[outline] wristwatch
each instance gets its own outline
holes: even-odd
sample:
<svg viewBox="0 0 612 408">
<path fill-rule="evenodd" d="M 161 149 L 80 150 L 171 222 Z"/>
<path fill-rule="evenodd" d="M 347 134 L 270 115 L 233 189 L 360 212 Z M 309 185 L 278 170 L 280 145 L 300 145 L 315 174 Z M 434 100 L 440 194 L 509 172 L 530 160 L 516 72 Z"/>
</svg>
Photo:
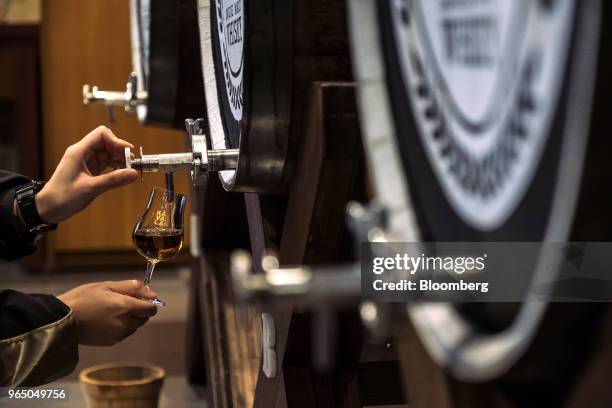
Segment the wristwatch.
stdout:
<svg viewBox="0 0 612 408">
<path fill-rule="evenodd" d="M 46 223 L 40 216 L 36 208 L 35 195 L 42 189 L 45 184 L 44 182 L 36 181 L 32 180 L 32 181 L 18 188 L 15 195 L 16 201 L 23 220 L 27 228 L 31 234 L 39 235 L 41 233 L 53 230 L 57 228 L 57 224 Z"/>
</svg>

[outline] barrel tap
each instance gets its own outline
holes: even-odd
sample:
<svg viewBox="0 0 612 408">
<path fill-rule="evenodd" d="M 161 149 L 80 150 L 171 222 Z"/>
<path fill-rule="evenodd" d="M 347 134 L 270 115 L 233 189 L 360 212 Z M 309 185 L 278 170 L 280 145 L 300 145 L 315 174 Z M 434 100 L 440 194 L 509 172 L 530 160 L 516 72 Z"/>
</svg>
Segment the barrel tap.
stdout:
<svg viewBox="0 0 612 408">
<path fill-rule="evenodd" d="M 204 119 L 186 119 L 185 124 L 191 147 L 191 152 L 169 153 L 145 155 L 140 147 L 140 158 L 132 158 L 131 148 L 125 148 L 126 167 L 140 171 L 142 179 L 144 173 L 153 172 L 163 172 L 167 174 L 178 172 L 190 172 L 194 186 L 205 186 L 208 179 L 208 173 L 236 169 L 238 162 L 238 149 L 209 150 L 207 140 L 202 127 Z"/>
<path fill-rule="evenodd" d="M 112 118 L 112 109 L 117 106 L 124 107 L 125 111 L 129 113 L 134 113 L 139 105 L 146 104 L 148 96 L 147 91 L 138 91 L 138 81 L 136 73 L 132 72 L 128 79 L 125 92 L 117 91 L 100 91 L 97 86 L 92 86 L 85 84 L 82 91 L 84 105 L 95 104 L 101 104 L 107 106 Z"/>
</svg>

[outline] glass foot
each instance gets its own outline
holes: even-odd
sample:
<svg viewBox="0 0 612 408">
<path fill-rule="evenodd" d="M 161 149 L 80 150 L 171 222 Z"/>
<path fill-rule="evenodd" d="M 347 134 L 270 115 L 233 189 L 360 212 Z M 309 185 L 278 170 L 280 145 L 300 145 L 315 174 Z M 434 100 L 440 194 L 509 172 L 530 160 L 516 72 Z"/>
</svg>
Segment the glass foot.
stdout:
<svg viewBox="0 0 612 408">
<path fill-rule="evenodd" d="M 155 299 L 149 299 L 149 302 L 156 305 L 156 306 L 161 307 L 165 307 L 166 305 L 166 303 L 157 297 L 153 298 Z"/>
</svg>

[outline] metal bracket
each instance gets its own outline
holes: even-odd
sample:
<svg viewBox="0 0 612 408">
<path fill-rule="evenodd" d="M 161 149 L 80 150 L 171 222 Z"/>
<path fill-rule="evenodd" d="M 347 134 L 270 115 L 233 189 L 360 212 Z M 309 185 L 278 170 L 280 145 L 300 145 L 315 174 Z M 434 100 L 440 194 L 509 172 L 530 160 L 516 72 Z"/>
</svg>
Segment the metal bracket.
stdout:
<svg viewBox="0 0 612 408">
<path fill-rule="evenodd" d="M 373 200 L 366 207 L 357 202 L 350 202 L 347 206 L 346 214 L 348 227 L 352 234 L 356 245 L 358 246 L 357 251 L 360 252 L 360 244 L 363 242 L 384 242 L 388 241 L 385 231 L 388 225 L 388 212 L 386 208 L 377 201 Z M 379 304 L 372 302 L 364 302 L 360 304 L 360 315 L 362 323 L 370 335 L 374 338 L 379 340 L 385 338 L 390 330 L 390 317 L 392 313 L 392 306 L 389 304 Z"/>
<path fill-rule="evenodd" d="M 203 186 L 207 184 L 208 180 L 208 149 L 206 137 L 204 133 L 202 124 L 204 120 L 200 118 L 195 120 L 190 118 L 185 120 L 185 126 L 189 139 L 191 142 L 194 164 L 191 171 L 192 180 L 195 186 Z"/>
<path fill-rule="evenodd" d="M 262 344 L 262 353 L 263 355 L 262 370 L 267 378 L 275 378 L 277 371 L 277 356 L 275 346 L 276 348 L 276 328 L 274 319 L 272 315 L 268 313 L 262 313 L 261 317 L 262 325 L 262 335 L 263 339 Z"/>
</svg>

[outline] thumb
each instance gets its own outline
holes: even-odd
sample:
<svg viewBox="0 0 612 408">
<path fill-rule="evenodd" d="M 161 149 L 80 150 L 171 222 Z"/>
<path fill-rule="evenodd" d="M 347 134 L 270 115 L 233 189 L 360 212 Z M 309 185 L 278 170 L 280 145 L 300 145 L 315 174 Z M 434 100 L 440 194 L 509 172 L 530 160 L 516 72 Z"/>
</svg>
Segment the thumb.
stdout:
<svg viewBox="0 0 612 408">
<path fill-rule="evenodd" d="M 154 298 L 157 294 L 147 286 L 144 285 L 142 281 L 136 280 L 125 280 L 123 281 L 114 281 L 108 282 L 107 286 L 111 291 L 128 296 L 139 298 Z"/>
<path fill-rule="evenodd" d="M 93 188 L 96 195 L 98 195 L 112 189 L 124 186 L 133 182 L 138 179 L 138 172 L 134 169 L 119 169 L 92 178 Z"/>
</svg>

